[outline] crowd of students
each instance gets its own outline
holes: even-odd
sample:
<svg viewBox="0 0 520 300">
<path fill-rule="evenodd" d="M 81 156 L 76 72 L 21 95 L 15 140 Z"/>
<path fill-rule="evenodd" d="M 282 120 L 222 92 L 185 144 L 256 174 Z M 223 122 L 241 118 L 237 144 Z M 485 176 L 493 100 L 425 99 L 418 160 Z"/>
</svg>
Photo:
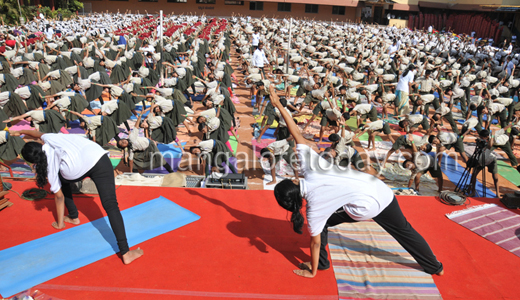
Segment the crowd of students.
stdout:
<svg viewBox="0 0 520 300">
<path fill-rule="evenodd" d="M 92 15 L 64 21 L 37 19 L 21 27 L 3 26 L 0 32 L 0 126 L 4 129 L 24 119 L 42 133 L 57 133 L 77 119 L 89 138 L 104 147 L 114 138 L 124 153 L 131 170 L 164 167 L 172 173 L 172 168 L 160 156 L 157 143 L 180 143 L 176 133 L 181 129 L 199 140 L 188 144 L 187 150 L 206 159 L 206 175 L 226 167 L 237 172 L 228 159 L 234 154 L 229 144 L 230 132 L 238 140 L 233 98 L 239 72 L 245 76 L 244 85 L 256 99 L 254 113 L 263 119 L 257 138 L 258 142 L 272 124 L 277 120 L 276 141 L 260 152 L 274 165 L 283 158 L 297 171 L 294 142 L 279 109 L 270 102 L 270 86 L 274 84 L 276 93 L 283 95 L 281 105 L 293 116 L 309 115 L 302 132 L 316 119 L 320 119 L 319 146 L 328 132 L 331 146 L 324 149 L 322 155 L 340 166 L 352 166 L 361 171 L 368 162 L 360 156 L 359 136 L 368 132 L 368 150 L 376 148 L 375 137 L 379 135 L 393 143 L 382 164 L 396 151 L 410 152 L 402 166 L 413 170 L 410 182 L 418 191 L 421 174 L 429 171 L 438 181 L 439 191 L 443 189 L 442 173 L 438 172 L 441 155 L 427 156 L 434 146 L 438 154 L 452 149 L 459 153 L 464 163 L 469 159 L 463 146 L 474 128 L 481 139 L 489 139 L 486 165 L 493 174 L 497 195 L 500 195 L 494 149 L 504 150 L 512 167 L 519 165 L 512 151 L 520 129 L 519 80 L 515 78 L 519 56 L 506 40 L 503 48 L 483 43 L 466 35 L 417 31 L 363 24 L 345 24 L 295 20 L 290 42 L 288 20 L 240 18 L 216 19 L 193 16 L 166 16 L 162 29 L 156 16 L 117 13 Z M 24 140 L 11 138 L 7 131 L 1 140 L 0 159 L 11 160 L 22 150 Z M 202 98 L 203 111 L 193 111 L 193 100 Z M 231 52 L 235 52 L 240 66 L 235 70 L 231 65 Z M 398 124 L 403 135 L 390 128 L 392 123 Z M 351 117 L 357 119 L 352 129 L 347 123 Z M 138 119 L 132 129 L 128 122 L 130 118 Z M 162 32 L 163 36 L 162 49 L 159 37 Z"/>
<path fill-rule="evenodd" d="M 401 165 L 413 171 L 408 185 L 419 190 L 420 175 L 428 172 L 437 179 L 439 192 L 444 188 L 440 162 L 443 153 L 452 149 L 456 151 L 465 163 L 469 160 L 463 145 L 477 134 L 479 139 L 486 140 L 485 162 L 475 166 L 479 171 L 486 167 L 492 173 L 497 196 L 500 196 L 497 169 L 497 157 L 492 150 L 499 148 L 504 151 L 512 167 L 517 167 L 518 163 L 512 149 L 518 137 L 520 125 L 520 105 L 518 101 L 519 80 L 516 70 L 520 56 L 512 47 L 513 43 L 505 41 L 499 47 L 482 42 L 467 35 L 457 35 L 450 32 L 436 33 L 360 24 L 342 25 L 316 22 L 296 21 L 290 47 L 287 43 L 288 20 L 263 20 L 242 24 L 242 40 L 238 48 L 247 84 L 251 89 L 251 95 L 256 95 L 258 111 L 265 117 L 259 139 L 273 120 L 280 118 L 280 112 L 270 104 L 268 86 L 275 85 L 277 92 L 284 95 L 280 102 L 293 116 L 312 115 L 303 128 L 303 133 L 314 119 L 321 118 L 318 145 L 322 142 L 325 131 L 331 133 L 328 138 L 332 145 L 324 149 L 321 154 L 341 166 L 351 165 L 360 170 L 366 165 L 359 156 L 361 149 L 354 141 L 363 133 L 368 132 L 368 150 L 376 148 L 375 136 L 379 135 L 393 143 L 382 164 L 383 169 L 391 154 L 400 150 L 406 160 Z M 277 141 L 289 138 L 281 120 L 277 134 Z M 289 154 L 293 149 L 282 151 L 280 147 L 272 147 L 276 157 Z M 351 118 L 357 119 L 352 129 L 346 122 Z M 391 130 L 391 123 L 398 123 L 399 130 Z M 435 147 L 437 155 L 428 155 Z M 498 119 L 498 126 L 491 125 Z"/>
</svg>

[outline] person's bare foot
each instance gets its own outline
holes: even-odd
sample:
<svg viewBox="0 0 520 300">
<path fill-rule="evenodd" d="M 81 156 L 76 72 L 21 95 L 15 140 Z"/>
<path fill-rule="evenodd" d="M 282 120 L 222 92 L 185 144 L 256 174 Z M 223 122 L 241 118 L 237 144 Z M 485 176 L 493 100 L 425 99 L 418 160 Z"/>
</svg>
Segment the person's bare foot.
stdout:
<svg viewBox="0 0 520 300">
<path fill-rule="evenodd" d="M 123 262 L 127 265 L 131 263 L 135 260 L 142 256 L 144 253 L 142 249 L 138 248 L 139 249 L 131 250 L 129 251 L 122 256 Z"/>
<path fill-rule="evenodd" d="M 65 222 L 75 225 L 79 225 L 81 223 L 79 219 L 80 218 L 77 218 L 73 219 L 68 216 L 65 216 L 64 218 L 64 222 Z"/>
<path fill-rule="evenodd" d="M 312 270 L 312 266 L 311 262 L 303 262 L 298 265 L 298 267 L 302 270 L 306 270 L 310 271 Z M 326 269 L 322 269 L 318 268 L 318 270 L 328 270 L 328 268 Z"/>
<path fill-rule="evenodd" d="M 444 275 L 444 270 L 440 271 L 440 272 L 435 274 L 435 275 L 442 276 Z"/>
<path fill-rule="evenodd" d="M 265 185 L 271 185 L 276 184 L 276 181 L 274 180 L 270 182 Z"/>
</svg>

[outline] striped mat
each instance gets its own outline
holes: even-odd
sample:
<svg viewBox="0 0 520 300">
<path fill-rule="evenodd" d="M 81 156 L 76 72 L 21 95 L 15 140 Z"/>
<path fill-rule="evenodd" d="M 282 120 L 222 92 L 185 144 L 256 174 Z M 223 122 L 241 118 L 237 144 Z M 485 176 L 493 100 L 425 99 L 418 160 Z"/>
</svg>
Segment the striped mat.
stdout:
<svg viewBox="0 0 520 300">
<path fill-rule="evenodd" d="M 520 215 L 507 209 L 494 204 L 486 204 L 462 210 L 453 212 L 446 215 L 449 219 L 481 236 L 520 257 Z"/>
<path fill-rule="evenodd" d="M 339 299 L 442 299 L 440 294 L 433 280 L 432 276 L 422 271 L 419 266 L 407 251 L 402 248 L 397 241 L 376 223 L 372 221 L 351 223 L 344 223 L 329 229 L 329 248 L 338 288 Z"/>
</svg>

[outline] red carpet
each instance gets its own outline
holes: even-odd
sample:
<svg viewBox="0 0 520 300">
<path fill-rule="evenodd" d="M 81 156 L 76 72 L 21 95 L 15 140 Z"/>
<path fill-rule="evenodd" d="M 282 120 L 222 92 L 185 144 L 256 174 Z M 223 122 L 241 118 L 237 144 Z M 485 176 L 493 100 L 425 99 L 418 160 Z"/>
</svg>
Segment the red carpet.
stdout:
<svg viewBox="0 0 520 300">
<path fill-rule="evenodd" d="M 116 255 L 56 278 L 37 287 L 48 295 L 63 299 L 199 299 L 203 298 L 232 299 L 337 299 L 337 288 L 332 270 L 320 271 L 315 279 L 301 278 L 291 273 L 298 262 L 309 260 L 309 234 L 298 235 L 292 231 L 289 215 L 277 205 L 271 191 L 233 191 L 194 189 L 120 187 L 117 192 L 121 210 L 160 196 L 165 197 L 201 216 L 198 221 L 139 245 L 145 252 L 145 256 L 126 267 Z M 443 214 L 463 208 L 443 205 L 432 197 L 400 197 L 399 201 L 405 214 L 414 227 L 425 237 L 445 267 L 445 276 L 433 277 L 444 299 L 518 299 L 520 285 L 516 284 L 516 278 L 520 278 L 520 258 L 447 219 Z M 0 250 L 56 232 L 50 225 L 54 220 L 54 199 L 31 202 L 21 199 L 13 193 L 8 195 L 14 205 L 0 212 L 3 229 L 0 234 Z M 97 198 L 81 197 L 76 200 L 82 222 L 101 218 L 104 213 Z M 20 193 L 35 184 L 22 182 L 13 182 L 13 189 Z M 472 200 L 473 206 L 484 202 Z"/>
</svg>

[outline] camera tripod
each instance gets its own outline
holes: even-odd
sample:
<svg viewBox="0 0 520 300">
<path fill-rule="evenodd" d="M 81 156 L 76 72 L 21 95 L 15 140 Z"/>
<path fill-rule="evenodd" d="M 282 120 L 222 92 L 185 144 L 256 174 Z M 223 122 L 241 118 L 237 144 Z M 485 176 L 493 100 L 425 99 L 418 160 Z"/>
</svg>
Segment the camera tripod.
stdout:
<svg viewBox="0 0 520 300">
<path fill-rule="evenodd" d="M 456 193 L 460 193 L 464 195 L 468 195 L 474 191 L 477 180 L 476 180 L 472 184 L 471 179 L 474 175 L 476 177 L 479 171 L 479 168 L 482 168 L 483 172 L 482 179 L 482 190 L 481 197 L 487 197 L 486 193 L 486 189 L 485 154 L 485 149 L 487 145 L 487 142 L 483 140 L 477 139 L 476 144 L 475 150 L 472 156 L 468 159 L 466 167 L 461 177 L 456 186 L 455 191 Z M 480 158 L 480 162 L 478 161 Z"/>
</svg>

